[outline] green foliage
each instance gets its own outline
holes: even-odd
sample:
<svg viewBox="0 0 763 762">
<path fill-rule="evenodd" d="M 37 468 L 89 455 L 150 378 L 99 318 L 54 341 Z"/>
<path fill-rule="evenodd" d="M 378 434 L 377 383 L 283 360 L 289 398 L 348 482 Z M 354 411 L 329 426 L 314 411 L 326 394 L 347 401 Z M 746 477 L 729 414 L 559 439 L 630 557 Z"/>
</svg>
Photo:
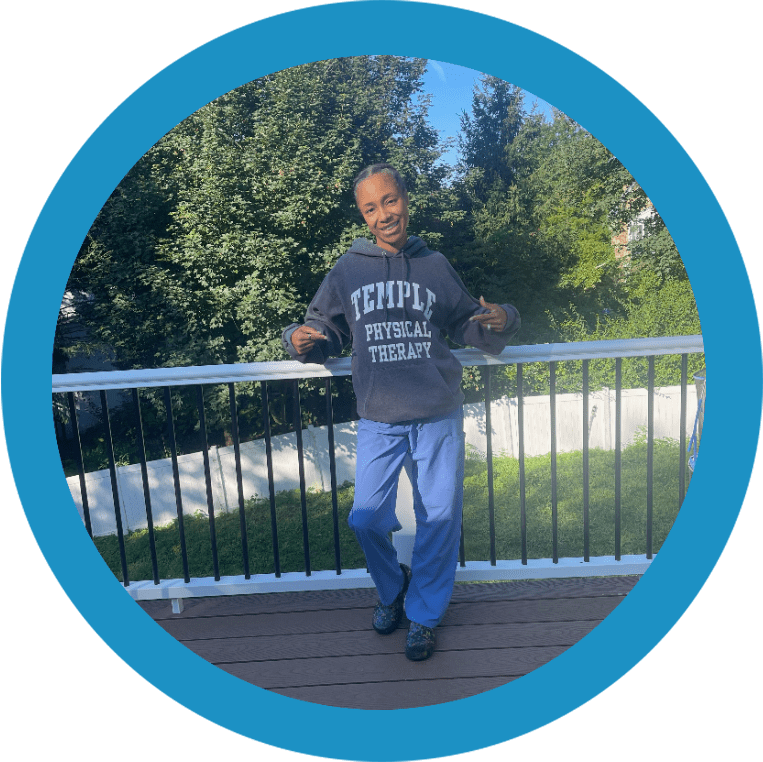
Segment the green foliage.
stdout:
<svg viewBox="0 0 763 762">
<path fill-rule="evenodd" d="M 523 93 L 519 88 L 495 77 L 484 74 L 480 83 L 474 89 L 471 114 L 462 113 L 459 146 L 465 166 L 480 171 L 473 175 L 473 194 L 477 202 L 482 202 L 499 188 L 508 188 L 514 179 L 515 169 L 512 159 L 513 146 L 525 118 Z"/>
<path fill-rule="evenodd" d="M 677 248 L 658 213 L 648 214 L 649 199 L 630 173 L 594 136 L 559 111 L 550 123 L 526 107 L 521 89 L 487 75 L 474 90 L 471 112 L 462 114 L 461 159 L 454 182 L 449 183 L 451 168 L 437 164 L 445 147 L 428 121 L 429 99 L 421 94 L 425 60 L 392 56 L 363 56 L 310 63 L 263 77 L 217 98 L 170 131 L 136 163 L 109 198 L 88 233 L 66 286 L 77 311 L 62 305 L 54 344 L 54 372 L 64 372 L 70 357 L 100 354 L 123 369 L 222 364 L 286 359 L 279 338 L 285 325 L 300 320 L 322 279 L 354 238 L 367 232 L 353 201 L 351 183 L 359 168 L 381 159 L 397 165 L 410 184 L 410 230 L 444 251 L 472 293 L 494 302 L 515 304 L 522 316 L 522 329 L 514 341 L 524 344 L 691 334 L 700 330 L 696 308 Z M 226 385 L 204 390 L 209 445 L 231 442 L 230 403 Z M 141 391 L 150 457 L 162 457 L 169 444 L 161 392 Z M 235 388 L 242 439 L 263 436 L 260 384 L 244 383 Z M 195 401 L 180 391 L 174 393 L 175 431 L 181 453 L 201 449 Z M 271 384 L 271 425 L 273 434 L 294 430 L 294 398 L 291 385 Z M 325 394 L 322 380 L 300 382 L 302 425 L 325 420 Z M 337 379 L 332 390 L 336 422 L 357 416 L 349 379 Z M 525 393 L 548 392 L 548 367 L 525 367 Z M 559 366 L 559 391 L 580 391 L 580 362 Z M 116 411 L 112 426 L 130 443 L 136 442 L 133 410 Z M 494 372 L 494 396 L 516 393 L 516 368 Z M 678 357 L 657 360 L 657 383 L 679 383 Z M 482 396 L 485 370 L 466 369 L 463 384 L 469 400 Z M 646 361 L 624 361 L 624 385 L 644 386 Z M 591 386 L 613 385 L 613 363 L 591 362 Z M 86 432 L 83 444 L 89 464 L 104 462 L 98 433 Z M 624 251 L 617 252 L 612 239 L 634 223 L 644 228 Z M 118 457 L 136 460 L 135 444 L 116 443 Z M 59 436 L 63 459 L 73 469 L 72 443 Z M 60 433 L 68 411 L 59 399 L 53 403 Z M 702 365 L 702 358 L 692 357 L 690 371 Z"/>
<path fill-rule="evenodd" d="M 219 97 L 174 128 L 143 156 L 114 191 L 91 228 L 73 268 L 66 290 L 81 297 L 76 316 L 78 330 L 71 330 L 63 309 L 55 346 L 59 371 L 70 356 L 104 350 L 118 368 L 149 368 L 263 361 L 285 359 L 280 338 L 284 326 L 301 319 L 322 279 L 355 237 L 366 232 L 354 203 L 351 184 L 361 167 L 379 160 L 393 161 L 410 181 L 411 229 L 437 243 L 445 196 L 441 186 L 449 169 L 434 166 L 442 151 L 437 134 L 426 121 L 428 99 L 419 95 L 425 60 L 387 56 L 363 56 L 312 63 L 268 75 Z M 223 444 L 231 431 L 227 388 L 215 386 L 207 395 L 207 419 L 217 444 Z M 260 389 L 250 384 L 237 387 L 243 429 L 262 436 Z M 176 410 L 176 433 L 181 442 L 195 440 L 199 424 L 192 405 Z M 322 383 L 302 383 L 307 423 L 321 407 Z M 292 427 L 290 398 L 274 408 L 274 434 Z M 352 417 L 352 399 L 346 394 L 337 397 L 337 419 Z M 159 404 L 149 396 L 147 406 Z"/>
<path fill-rule="evenodd" d="M 620 314 L 595 315 L 593 319 L 587 319 L 571 304 L 567 310 L 559 310 L 560 320 L 552 316 L 551 320 L 560 341 L 591 341 L 690 335 L 700 334 L 701 329 L 692 290 L 688 280 L 670 280 L 661 284 L 658 273 L 644 270 L 638 279 L 633 278 L 633 289 L 625 290 Z M 655 382 L 657 386 L 678 385 L 681 381 L 681 358 L 676 354 L 655 357 Z M 646 358 L 623 358 L 622 363 L 622 383 L 624 388 L 646 388 L 648 381 L 648 362 Z M 591 389 L 615 386 L 615 360 L 592 360 L 589 365 Z M 582 387 L 582 361 L 559 364 L 559 391 L 580 391 Z M 688 358 L 688 379 L 704 367 L 704 354 L 691 354 Z M 540 393 L 544 392 L 546 387 L 542 384 L 530 387 Z"/>
<path fill-rule="evenodd" d="M 624 337 L 660 335 L 661 326 L 677 335 L 694 322 L 688 313 L 655 321 L 652 307 L 643 297 L 649 288 L 658 298 L 664 286 L 687 280 L 680 258 L 659 214 L 645 215 L 651 204 L 627 170 L 596 138 L 559 111 L 549 124 L 524 111 L 521 98 L 509 104 L 506 97 L 509 86 L 498 87 L 489 77 L 475 94 L 474 117 L 464 120 L 465 136 L 461 144 L 464 166 L 455 190 L 459 202 L 470 210 L 470 226 L 459 241 L 455 256 L 468 286 L 477 292 L 488 290 L 516 305 L 523 317 L 522 344 L 570 340 L 574 322 L 587 326 L 574 340 L 593 338 L 597 323 L 607 315 L 619 316 Z M 514 126 L 510 140 L 498 158 L 491 155 L 490 166 L 503 162 L 501 171 L 480 165 L 478 146 L 503 144 L 506 139 L 498 111 Z M 612 242 L 633 220 L 641 220 L 643 235 L 628 251 L 618 252 Z M 693 309 L 685 298 L 681 300 L 683 306 Z M 619 259 L 618 253 L 626 253 L 631 256 Z"/>
</svg>

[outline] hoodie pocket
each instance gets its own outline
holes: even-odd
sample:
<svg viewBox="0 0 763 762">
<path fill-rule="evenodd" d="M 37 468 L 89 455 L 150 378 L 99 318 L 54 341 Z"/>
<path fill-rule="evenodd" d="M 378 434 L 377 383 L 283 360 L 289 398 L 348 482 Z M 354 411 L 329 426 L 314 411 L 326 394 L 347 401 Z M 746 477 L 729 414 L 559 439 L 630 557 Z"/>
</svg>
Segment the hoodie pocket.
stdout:
<svg viewBox="0 0 763 762">
<path fill-rule="evenodd" d="M 449 384 L 433 363 L 416 363 L 411 365 L 374 369 L 364 401 L 362 417 L 376 421 L 391 423 L 427 418 L 450 411 L 459 404 L 461 399 L 460 390 L 460 374 L 454 375 Z"/>
</svg>

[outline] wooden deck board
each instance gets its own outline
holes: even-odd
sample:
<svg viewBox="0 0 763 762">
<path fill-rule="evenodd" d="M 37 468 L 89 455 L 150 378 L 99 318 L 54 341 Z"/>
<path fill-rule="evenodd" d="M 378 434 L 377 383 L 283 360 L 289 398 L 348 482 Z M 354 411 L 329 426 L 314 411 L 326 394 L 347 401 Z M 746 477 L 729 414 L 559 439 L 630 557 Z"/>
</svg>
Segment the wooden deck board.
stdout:
<svg viewBox="0 0 763 762">
<path fill-rule="evenodd" d="M 269 636 L 220 637 L 208 639 L 182 641 L 192 652 L 217 665 L 235 662 L 253 662 L 300 658 L 331 657 L 346 655 L 400 654 L 405 632 L 403 628 L 390 637 L 379 636 L 367 629 L 361 631 L 336 633 L 331 637 L 317 637 L 313 635 Z M 502 625 L 483 624 L 454 627 L 441 627 L 438 633 L 438 649 L 443 650 L 467 650 L 478 643 L 485 648 L 548 646 L 571 646 L 590 631 L 597 622 L 577 622 L 553 623 L 526 623 Z"/>
<path fill-rule="evenodd" d="M 249 662 L 219 665 L 222 670 L 264 688 L 279 688 L 352 683 L 364 683 L 471 677 L 520 676 L 544 664 L 565 651 L 568 647 L 557 647 L 478 649 L 467 651 L 438 651 L 434 657 L 422 662 L 411 662 L 403 656 L 404 634 L 399 640 L 401 647 L 397 654 L 379 654 L 367 656 L 347 656 L 328 658 L 282 660 L 277 662 Z"/>
<path fill-rule="evenodd" d="M 371 610 L 376 600 L 375 591 L 369 589 L 232 596 L 189 600 L 182 614 L 171 615 L 167 601 L 140 602 L 141 606 L 158 624 L 196 654 L 234 676 L 285 696 L 327 705 L 371 709 L 409 708 L 457 700 L 503 685 L 547 663 L 583 638 L 622 601 L 639 577 L 585 578 L 457 585 L 445 619 L 437 629 L 438 648 L 432 659 L 415 664 L 404 657 L 405 624 L 389 636 L 380 636 L 370 628 Z"/>
<path fill-rule="evenodd" d="M 314 703 L 348 708 L 365 709 L 403 709 L 444 703 L 476 695 L 511 682 L 516 677 L 491 677 L 483 678 L 444 679 L 362 684 L 352 684 L 281 689 L 272 689 L 275 693 Z"/>
</svg>

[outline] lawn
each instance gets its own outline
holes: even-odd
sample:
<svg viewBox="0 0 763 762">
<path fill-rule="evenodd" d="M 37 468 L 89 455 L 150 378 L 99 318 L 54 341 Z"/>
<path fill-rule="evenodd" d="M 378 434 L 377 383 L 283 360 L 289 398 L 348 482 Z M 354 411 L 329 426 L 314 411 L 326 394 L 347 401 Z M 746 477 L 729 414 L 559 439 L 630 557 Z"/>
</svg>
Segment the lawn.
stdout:
<svg viewBox="0 0 763 762">
<path fill-rule="evenodd" d="M 621 554 L 642 554 L 646 552 L 647 485 L 647 444 L 639 442 L 622 451 L 621 492 Z M 615 453 L 610 451 L 591 450 L 589 454 L 589 516 L 591 556 L 615 555 Z M 582 557 L 584 553 L 583 512 L 583 459 L 581 451 L 559 455 L 557 461 L 558 557 Z M 547 455 L 526 459 L 525 481 L 528 558 L 550 558 L 553 554 L 552 538 L 551 457 Z M 511 458 L 496 458 L 494 462 L 494 499 L 496 522 L 496 554 L 499 559 L 521 559 L 521 516 L 518 460 Z M 679 445 L 671 440 L 655 441 L 653 468 L 653 552 L 659 550 L 675 520 L 679 506 L 678 470 L 681 453 Z M 464 515 L 464 540 L 467 561 L 489 559 L 489 532 L 487 470 L 485 463 L 468 460 L 466 465 Z"/>
<path fill-rule="evenodd" d="M 626 555 L 646 553 L 646 525 L 647 445 L 642 441 L 625 448 L 622 453 L 621 552 Z M 615 453 L 593 449 L 589 454 L 590 556 L 613 555 L 615 551 L 614 493 Z M 557 456 L 558 537 L 560 557 L 583 557 L 583 460 L 581 451 Z M 525 459 L 526 514 L 529 558 L 551 558 L 552 552 L 551 464 L 549 455 Z M 496 456 L 493 461 L 497 559 L 521 558 L 519 467 L 517 459 Z M 655 441 L 653 492 L 653 552 L 658 552 L 678 513 L 678 472 L 681 453 L 678 443 L 671 440 Z M 489 534 L 487 468 L 485 462 L 471 457 L 466 462 L 464 486 L 464 540 L 467 560 L 489 560 Z M 275 498 L 281 571 L 301 571 L 305 570 L 300 493 L 295 490 L 278 493 Z M 310 492 L 307 496 L 308 529 L 311 570 L 335 568 L 331 493 Z M 274 572 L 269 500 L 256 498 L 246 502 L 246 520 L 251 574 Z M 190 577 L 213 576 L 209 523 L 205 515 L 183 517 Z M 235 512 L 218 514 L 215 521 L 220 572 L 223 576 L 243 574 L 239 514 Z M 353 484 L 346 483 L 337 491 L 341 561 L 343 569 L 365 567 L 363 554 L 346 522 L 354 494 Z M 183 578 L 178 525 L 176 521 L 154 530 L 160 578 Z M 152 579 L 148 531 L 140 530 L 124 537 L 130 581 Z M 95 538 L 95 545 L 117 578 L 122 579 L 117 536 Z"/>
</svg>

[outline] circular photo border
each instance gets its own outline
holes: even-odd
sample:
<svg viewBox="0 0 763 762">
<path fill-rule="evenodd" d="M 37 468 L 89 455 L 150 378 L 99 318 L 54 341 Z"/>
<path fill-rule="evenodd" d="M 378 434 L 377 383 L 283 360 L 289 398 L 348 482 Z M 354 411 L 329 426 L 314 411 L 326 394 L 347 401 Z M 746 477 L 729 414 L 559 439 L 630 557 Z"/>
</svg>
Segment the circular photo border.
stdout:
<svg viewBox="0 0 763 762">
<path fill-rule="evenodd" d="M 280 748 L 330 758 L 364 760 L 427 759 L 471 751 L 504 742 L 542 726 L 578 707 L 619 679 L 660 641 L 696 596 L 720 556 L 738 515 L 751 473 L 760 421 L 762 384 L 759 329 L 751 290 L 739 250 L 721 209 L 697 168 L 662 124 L 638 100 L 599 69 L 562 46 L 509 22 L 451 7 L 385 0 L 371 0 L 302 9 L 253 23 L 207 43 L 160 72 L 127 99 L 100 126 L 67 167 L 40 214 L 20 264 L 9 306 L 3 356 L 3 407 L 8 448 L 19 494 L 37 543 L 64 590 L 95 631 L 128 664 L 165 694 L 207 719 L 240 734 Z M 380 18 L 394 18 L 397 28 L 422 30 L 422 34 L 401 34 L 383 53 L 443 60 L 503 78 L 550 102 L 587 128 L 623 162 L 662 214 L 682 256 L 697 299 L 711 380 L 722 378 L 722 352 L 744 384 L 734 390 L 742 414 L 721 416 L 712 403 L 705 416 L 702 461 L 674 527 L 649 570 L 618 608 L 574 647 L 526 677 L 477 696 L 430 707 L 395 711 L 393 733 L 378 732 L 390 718 L 377 710 L 353 710 L 322 706 L 283 697 L 234 678 L 193 654 L 144 615 L 100 559 L 77 514 L 62 471 L 51 419 L 51 355 L 58 308 L 76 254 L 99 210 L 130 167 L 167 131 L 212 99 L 262 75 L 311 61 L 379 52 L 377 39 L 357 31 L 377 28 Z M 733 330 L 727 327 L 727 312 L 734 316 Z"/>
</svg>

